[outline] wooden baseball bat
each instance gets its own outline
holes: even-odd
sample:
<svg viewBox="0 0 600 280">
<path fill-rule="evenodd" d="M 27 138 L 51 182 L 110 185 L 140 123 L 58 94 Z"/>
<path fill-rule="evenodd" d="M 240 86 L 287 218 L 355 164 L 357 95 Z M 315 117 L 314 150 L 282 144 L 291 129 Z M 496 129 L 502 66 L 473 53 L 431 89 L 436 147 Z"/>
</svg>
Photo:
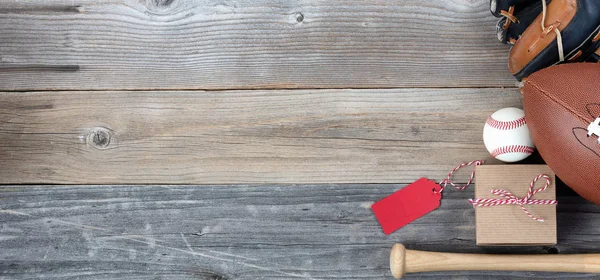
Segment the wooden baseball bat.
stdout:
<svg viewBox="0 0 600 280">
<path fill-rule="evenodd" d="M 510 255 L 488 254 L 469 254 L 453 253 L 433 252 L 413 250 L 407 250 L 403 245 L 398 243 L 393 246 L 390 256 L 390 268 L 392 273 L 395 278 L 401 278 L 407 273 L 438 271 L 480 270 L 525 271 L 564 272 L 595 273 L 600 273 L 600 254 L 580 254 L 548 255 Z"/>
</svg>

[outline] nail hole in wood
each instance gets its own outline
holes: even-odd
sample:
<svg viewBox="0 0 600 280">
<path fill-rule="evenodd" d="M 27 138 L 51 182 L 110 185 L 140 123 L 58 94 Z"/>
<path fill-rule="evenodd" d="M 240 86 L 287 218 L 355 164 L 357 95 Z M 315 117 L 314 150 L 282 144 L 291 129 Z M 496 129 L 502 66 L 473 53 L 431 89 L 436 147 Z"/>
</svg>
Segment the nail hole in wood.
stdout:
<svg viewBox="0 0 600 280">
<path fill-rule="evenodd" d="M 548 248 L 547 252 L 550 254 L 558 254 L 559 252 L 559 250 L 558 249 L 554 247 L 549 247 L 551 248 Z"/>
</svg>

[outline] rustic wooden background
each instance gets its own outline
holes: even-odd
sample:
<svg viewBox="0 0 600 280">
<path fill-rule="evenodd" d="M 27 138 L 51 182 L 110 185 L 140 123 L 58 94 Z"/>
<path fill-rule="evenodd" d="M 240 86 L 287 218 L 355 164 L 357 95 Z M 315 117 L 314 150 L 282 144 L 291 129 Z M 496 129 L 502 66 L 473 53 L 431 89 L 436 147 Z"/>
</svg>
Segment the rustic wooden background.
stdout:
<svg viewBox="0 0 600 280">
<path fill-rule="evenodd" d="M 561 187 L 558 208 L 559 245 L 550 247 L 493 248 L 475 247 L 473 210 L 466 201 L 473 191 L 447 191 L 440 209 L 387 237 L 382 233 L 368 206 L 423 175 L 438 180 L 459 162 L 480 158 L 495 164 L 482 145 L 481 133 L 486 116 L 500 108 L 520 105 L 522 99 L 506 66 L 508 47 L 497 42 L 488 0 L 427 1 L 423 0 L 388 1 L 164 0 L 0 0 L 0 185 L 0 279 L 392 279 L 388 269 L 388 251 L 396 241 L 415 249 L 455 252 L 508 253 L 573 253 L 598 252 L 597 221 L 600 209 Z M 515 272 L 416 273 L 412 278 L 427 278 L 591 278 L 597 275 Z"/>
</svg>

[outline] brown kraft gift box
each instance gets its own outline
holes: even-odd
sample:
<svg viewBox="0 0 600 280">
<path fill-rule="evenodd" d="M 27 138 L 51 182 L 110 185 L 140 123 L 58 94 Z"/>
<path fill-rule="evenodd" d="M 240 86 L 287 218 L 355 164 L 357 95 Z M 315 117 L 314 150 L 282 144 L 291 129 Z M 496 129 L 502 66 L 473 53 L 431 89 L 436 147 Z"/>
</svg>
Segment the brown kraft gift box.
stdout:
<svg viewBox="0 0 600 280">
<path fill-rule="evenodd" d="M 557 243 L 556 214 L 556 205 L 523 205 L 533 216 L 544 219 L 544 222 L 535 221 L 526 214 L 518 204 L 475 207 L 476 233 L 476 244 L 482 246 L 515 245 L 552 245 Z M 556 199 L 555 174 L 547 165 L 482 165 L 476 167 L 475 199 L 481 198 L 502 199 L 506 198 L 490 193 L 491 189 L 500 189 L 509 191 L 519 198 L 526 197 L 531 181 L 538 175 L 545 174 L 550 177 L 551 183 L 546 190 L 533 195 L 531 199 Z M 534 189 L 542 188 L 546 183 L 545 179 L 541 178 L 534 184 Z"/>
</svg>

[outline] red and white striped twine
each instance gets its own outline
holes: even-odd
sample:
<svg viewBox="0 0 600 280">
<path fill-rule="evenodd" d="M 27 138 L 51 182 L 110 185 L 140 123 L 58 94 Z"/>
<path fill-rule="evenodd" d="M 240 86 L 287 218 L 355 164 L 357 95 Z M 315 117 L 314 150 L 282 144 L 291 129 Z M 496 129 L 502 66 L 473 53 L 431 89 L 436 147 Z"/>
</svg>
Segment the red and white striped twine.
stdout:
<svg viewBox="0 0 600 280">
<path fill-rule="evenodd" d="M 545 174 L 540 174 L 531 181 L 527 194 L 524 198 L 519 198 L 507 190 L 495 189 L 490 191 L 491 193 L 506 198 L 504 199 L 489 199 L 485 198 L 475 199 L 469 199 L 469 202 L 475 207 L 486 207 L 504 205 L 519 205 L 524 212 L 532 219 L 539 222 L 544 222 L 544 218 L 539 218 L 535 216 L 528 210 L 523 205 L 557 205 L 557 200 L 548 200 L 532 199 L 533 195 L 539 192 L 545 191 L 551 183 L 551 180 L 549 176 Z M 466 184 L 462 186 L 458 186 L 452 182 L 451 177 L 455 172 L 464 167 L 473 165 L 476 166 L 481 165 L 485 162 L 482 160 L 476 160 L 470 162 L 462 163 L 451 171 L 444 180 L 442 180 L 439 184 L 441 188 L 439 192 L 441 193 L 448 184 L 459 190 L 463 190 L 471 184 L 474 178 L 475 170 L 472 171 L 469 179 Z M 544 187 L 538 189 L 534 189 L 535 183 L 542 178 L 546 180 Z"/>
<path fill-rule="evenodd" d="M 524 116 L 520 118 L 512 121 L 500 121 L 495 119 L 490 116 L 487 120 L 487 124 L 493 128 L 495 128 L 501 130 L 508 130 L 517 128 L 522 126 L 526 124 L 526 120 Z"/>
<path fill-rule="evenodd" d="M 557 200 L 547 200 L 531 199 L 536 193 L 544 191 L 548 188 L 551 183 L 550 177 L 545 174 L 540 174 L 531 181 L 527 194 L 524 198 L 519 198 L 510 192 L 506 190 L 497 189 L 491 190 L 491 193 L 506 198 L 504 199 L 489 199 L 485 198 L 475 199 L 469 199 L 469 202 L 475 207 L 486 207 L 504 205 L 519 205 L 524 212 L 532 219 L 539 222 L 544 222 L 544 219 L 536 217 L 527 210 L 523 205 L 553 205 L 557 204 Z M 547 181 L 544 187 L 534 190 L 534 185 L 540 178 L 543 178 Z"/>
<path fill-rule="evenodd" d="M 446 179 L 442 180 L 439 184 L 441 188 L 439 192 L 441 193 L 445 188 L 448 184 L 449 184 L 455 188 L 462 191 L 463 190 L 471 184 L 474 178 L 475 172 L 475 170 L 473 170 L 470 176 L 470 178 L 465 185 L 461 186 L 458 186 L 452 182 L 451 177 L 455 172 L 464 167 L 474 165 L 476 166 L 481 165 L 485 162 L 482 160 L 476 160 L 469 162 L 465 163 L 461 163 L 460 165 L 456 167 L 447 175 Z"/>
</svg>

